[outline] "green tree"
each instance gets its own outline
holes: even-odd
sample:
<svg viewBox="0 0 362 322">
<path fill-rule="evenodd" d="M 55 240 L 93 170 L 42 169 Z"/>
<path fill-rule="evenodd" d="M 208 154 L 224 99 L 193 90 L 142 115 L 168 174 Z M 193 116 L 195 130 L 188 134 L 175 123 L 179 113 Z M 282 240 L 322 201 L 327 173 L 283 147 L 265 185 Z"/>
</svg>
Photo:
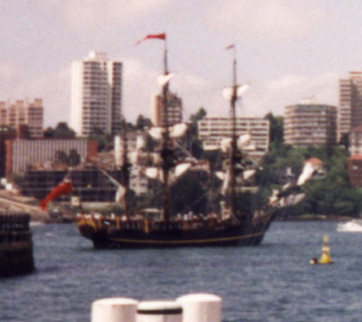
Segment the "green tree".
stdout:
<svg viewBox="0 0 362 322">
<path fill-rule="evenodd" d="M 269 113 L 265 115 L 264 119 L 269 120 L 270 124 L 270 142 L 275 145 L 280 145 L 284 140 L 284 125 L 283 127 L 284 122 L 284 118 L 281 116 L 274 116 L 273 113 L 269 112 Z"/>
<path fill-rule="evenodd" d="M 43 134 L 44 138 L 54 138 L 54 134 L 55 130 L 51 127 L 49 127 L 45 130 L 44 130 Z"/>
<path fill-rule="evenodd" d="M 55 157 L 56 162 L 67 166 L 76 166 L 81 163 L 81 158 L 76 149 L 71 149 L 68 156 L 67 153 L 63 151 L 57 151 Z"/>
<path fill-rule="evenodd" d="M 68 124 L 65 122 L 59 122 L 55 129 L 54 133 L 54 137 L 57 138 L 75 138 L 76 134 L 75 131 L 68 127 Z"/>
<path fill-rule="evenodd" d="M 190 121 L 187 135 L 190 137 L 191 141 L 191 155 L 197 159 L 199 159 L 203 157 L 203 149 L 201 140 L 199 140 L 198 135 L 198 121 L 202 120 L 207 114 L 204 108 L 202 106 L 196 113 L 191 115 L 189 121 Z"/>
<path fill-rule="evenodd" d="M 44 137 L 47 138 L 74 138 L 77 136 L 76 135 L 75 131 L 68 127 L 68 124 L 65 122 L 59 122 L 55 128 L 55 129 L 48 127 L 44 132 Z"/>
<path fill-rule="evenodd" d="M 150 119 L 149 118 L 145 118 L 144 116 L 140 114 L 137 119 L 136 121 L 136 125 L 135 126 L 136 130 L 144 130 L 144 129 L 152 126 L 152 123 Z"/>
<path fill-rule="evenodd" d="M 55 158 L 56 163 L 57 163 L 65 165 L 69 165 L 69 161 L 68 156 L 64 151 L 56 151 Z"/>
<path fill-rule="evenodd" d="M 97 141 L 98 147 L 98 151 L 107 151 L 113 148 L 113 138 L 110 134 L 105 132 L 104 130 L 99 127 L 95 126 L 88 137 L 89 140 Z"/>
<path fill-rule="evenodd" d="M 197 124 L 198 121 L 203 119 L 207 114 L 206 110 L 202 107 L 200 107 L 198 111 L 194 114 L 193 113 L 190 117 L 190 121 L 194 124 Z"/>
<path fill-rule="evenodd" d="M 259 186 L 270 190 L 276 187 L 281 188 L 280 175 L 286 167 L 290 166 L 297 177 L 300 174 L 304 161 L 313 157 L 317 157 L 323 161 L 326 169 L 326 173 L 324 177 L 316 180 L 309 180 L 302 188 L 306 195 L 305 199 L 297 206 L 282 209 L 281 213 L 290 215 L 313 214 L 355 216 L 362 212 L 362 191 L 352 188 L 349 183 L 347 166 L 348 152 L 344 147 L 338 146 L 324 146 L 316 147 L 310 146 L 302 148 L 293 148 L 290 146 L 281 145 L 272 147 L 269 153 L 265 155 L 262 161 L 262 166 L 263 170 L 257 176 Z"/>
<path fill-rule="evenodd" d="M 68 159 L 69 165 L 70 166 L 74 166 L 72 167 L 79 165 L 81 161 L 81 157 L 77 151 L 76 149 L 71 149 L 73 150 L 70 150 Z"/>
</svg>

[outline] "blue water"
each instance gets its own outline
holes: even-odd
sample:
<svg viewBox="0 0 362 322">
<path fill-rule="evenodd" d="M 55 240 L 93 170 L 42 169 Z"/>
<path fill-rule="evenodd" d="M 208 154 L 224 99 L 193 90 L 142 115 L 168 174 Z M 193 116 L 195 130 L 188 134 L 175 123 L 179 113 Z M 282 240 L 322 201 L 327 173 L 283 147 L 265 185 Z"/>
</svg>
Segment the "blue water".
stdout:
<svg viewBox="0 0 362 322">
<path fill-rule="evenodd" d="M 106 297 L 131 297 L 139 300 L 172 299 L 184 294 L 206 292 L 221 296 L 223 300 L 223 322 L 248 321 L 361 321 L 362 309 L 362 281 L 361 277 L 362 259 L 362 233 L 344 233 L 336 231 L 337 222 L 274 222 L 261 246 L 248 248 L 224 248 L 153 250 L 130 250 L 100 251 L 93 250 L 90 242 L 79 236 L 74 224 L 33 226 L 34 253 L 37 270 L 34 274 L 8 279 L 0 279 L 0 321 L 90 321 L 90 307 L 94 300 Z M 309 265 L 310 257 L 319 257 L 324 233 L 329 235 L 333 265 Z"/>
</svg>

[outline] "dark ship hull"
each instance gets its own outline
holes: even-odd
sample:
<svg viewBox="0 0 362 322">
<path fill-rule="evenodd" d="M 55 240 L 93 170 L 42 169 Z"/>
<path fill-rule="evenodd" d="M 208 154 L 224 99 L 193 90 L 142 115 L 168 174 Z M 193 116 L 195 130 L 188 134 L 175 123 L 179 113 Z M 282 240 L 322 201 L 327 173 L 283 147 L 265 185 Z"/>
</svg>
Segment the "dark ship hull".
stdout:
<svg viewBox="0 0 362 322">
<path fill-rule="evenodd" d="M 216 223 L 184 222 L 180 223 L 176 222 L 171 222 L 167 227 L 165 222 L 132 221 L 122 222 L 121 219 L 95 218 L 88 215 L 79 215 L 77 219 L 77 223 L 80 234 L 93 242 L 94 248 L 99 249 L 126 248 L 165 248 L 188 247 L 211 247 L 244 246 L 255 246 L 261 243 L 271 223 L 271 218 L 260 220 L 258 223 L 250 222 L 243 225 L 236 223 Z"/>
</svg>

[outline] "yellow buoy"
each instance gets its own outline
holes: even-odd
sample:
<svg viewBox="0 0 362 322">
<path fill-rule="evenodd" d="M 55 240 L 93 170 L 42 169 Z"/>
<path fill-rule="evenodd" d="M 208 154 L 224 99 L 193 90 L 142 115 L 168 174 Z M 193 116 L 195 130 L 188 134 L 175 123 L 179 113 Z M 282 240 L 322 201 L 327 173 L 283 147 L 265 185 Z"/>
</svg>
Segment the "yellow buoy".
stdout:
<svg viewBox="0 0 362 322">
<path fill-rule="evenodd" d="M 310 260 L 310 264 L 331 264 L 334 262 L 331 260 L 330 253 L 330 248 L 328 244 L 329 238 L 330 237 L 326 235 L 324 236 L 323 237 L 324 243 L 322 248 L 322 252 L 321 256 L 319 260 L 317 258 L 313 258 Z"/>
<path fill-rule="evenodd" d="M 324 243 L 322 249 L 322 253 L 321 257 L 318 262 L 320 264 L 330 264 L 334 262 L 332 261 L 329 252 L 330 254 L 330 248 L 328 244 L 329 238 L 330 237 L 326 235 L 323 237 Z"/>
</svg>

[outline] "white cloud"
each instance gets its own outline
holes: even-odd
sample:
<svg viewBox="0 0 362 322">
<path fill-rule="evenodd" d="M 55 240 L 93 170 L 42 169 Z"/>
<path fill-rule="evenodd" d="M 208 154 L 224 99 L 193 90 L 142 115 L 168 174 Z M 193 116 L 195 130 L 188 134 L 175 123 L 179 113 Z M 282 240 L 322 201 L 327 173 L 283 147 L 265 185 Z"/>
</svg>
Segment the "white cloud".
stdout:
<svg viewBox="0 0 362 322">
<path fill-rule="evenodd" d="M 16 66 L 12 64 L 2 62 L 0 65 L 0 80 L 1 88 L 2 88 L 11 82 L 16 78 L 17 70 Z"/>
<path fill-rule="evenodd" d="M 215 28 L 235 28 L 239 35 L 245 37 L 245 35 L 264 37 L 271 39 L 301 38 L 305 36 L 309 30 L 316 27 L 320 23 L 326 20 L 327 16 L 326 12 L 316 5 L 310 2 L 306 3 L 300 3 L 295 1 L 283 0 L 256 0 L 252 1 L 246 0 L 224 0 L 219 6 L 213 6 L 207 19 L 207 24 Z"/>
<path fill-rule="evenodd" d="M 152 97 L 161 92 L 161 88 L 157 81 L 157 77 L 161 72 L 150 69 L 143 63 L 135 58 L 128 57 L 122 59 L 124 66 L 124 70 L 123 107 L 126 118 L 130 121 L 134 121 L 140 113 L 150 118 L 152 105 Z M 209 81 L 196 75 L 179 73 L 176 72 L 170 83 L 170 90 L 175 93 L 183 100 L 184 116 L 185 120 L 201 106 L 208 106 L 208 103 L 215 106 L 215 91 L 210 90 L 211 85 Z M 221 97 L 221 91 L 216 94 Z"/>
<path fill-rule="evenodd" d="M 124 114 L 129 121 L 134 121 L 139 114 L 150 117 L 151 111 L 151 99 L 153 95 L 159 92 L 159 87 L 156 80 L 158 73 L 157 71 L 147 68 L 140 60 L 130 57 L 122 58 L 124 69 L 123 77 L 124 81 L 123 88 L 123 104 Z"/>
<path fill-rule="evenodd" d="M 12 102 L 16 100 L 27 100 L 31 101 L 35 98 L 39 98 L 43 99 L 44 109 L 44 126 L 54 126 L 61 121 L 69 122 L 70 108 L 70 68 L 55 70 L 51 73 L 47 72 L 31 75 L 26 73 L 18 67 L 14 65 L 10 65 L 1 64 L 0 69 L 0 82 L 3 93 L 6 93 L 6 97 L 1 97 L 0 100 L 8 100 Z"/>
<path fill-rule="evenodd" d="M 35 2 L 40 9 L 47 13 L 51 12 L 56 15 L 65 26 L 73 30 L 80 31 L 87 31 L 100 28 L 111 23 L 117 22 L 118 26 L 126 26 L 133 22 L 138 20 L 154 11 L 159 10 L 166 6 L 169 0 L 131 0 L 133 1 L 125 0 L 35 0 Z"/>
<path fill-rule="evenodd" d="M 286 89 L 296 87 L 299 85 L 307 81 L 306 80 L 306 79 L 302 77 L 293 75 L 286 75 L 279 79 L 273 80 L 268 84 L 268 88 L 273 91 L 284 90 L 288 90 Z"/>
<path fill-rule="evenodd" d="M 191 114 L 195 113 L 201 106 L 209 106 L 210 98 L 212 97 L 212 93 L 210 89 L 212 85 L 209 81 L 201 77 L 195 75 L 189 74 L 177 74 L 175 77 L 171 86 L 171 90 L 177 93 L 179 97 L 181 97 L 183 101 L 183 108 L 184 120 L 187 120 Z M 213 103 L 215 104 L 215 100 Z"/>
<path fill-rule="evenodd" d="M 334 101 L 335 105 L 335 97 L 337 92 L 338 82 L 338 75 L 333 73 L 327 73 L 314 78 L 303 77 L 292 75 L 287 75 L 279 79 L 271 81 L 268 85 L 268 89 L 273 93 L 288 93 L 292 92 L 294 96 L 295 95 L 301 95 L 300 99 L 304 98 L 303 93 L 307 97 L 316 97 L 316 99 L 326 102 L 330 102 Z M 334 95 L 330 95 L 326 96 L 325 93 L 330 93 L 330 90 L 333 90 Z"/>
<path fill-rule="evenodd" d="M 262 84 L 255 87 L 252 86 L 250 92 L 245 97 L 244 107 L 251 115 L 251 113 L 257 116 L 262 116 L 270 111 L 277 115 L 283 115 L 285 106 L 299 103 L 306 98 L 312 98 L 316 104 L 328 104 L 337 106 L 338 102 L 338 82 L 339 76 L 334 73 L 327 73 L 317 77 L 305 77 L 294 75 L 286 75 L 278 79 L 271 80 L 266 84 Z"/>
</svg>

